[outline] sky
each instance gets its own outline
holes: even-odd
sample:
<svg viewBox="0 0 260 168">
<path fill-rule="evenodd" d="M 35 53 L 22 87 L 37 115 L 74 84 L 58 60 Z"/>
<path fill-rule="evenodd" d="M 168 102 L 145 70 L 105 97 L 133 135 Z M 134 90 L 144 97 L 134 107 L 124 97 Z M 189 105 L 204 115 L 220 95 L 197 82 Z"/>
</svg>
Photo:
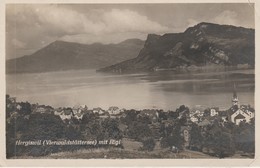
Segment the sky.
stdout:
<svg viewBox="0 0 260 168">
<path fill-rule="evenodd" d="M 54 41 L 59 40 L 89 44 L 98 42 L 106 44 L 111 43 L 118 43 L 127 39 L 133 38 L 137 38 L 145 40 L 149 33 L 159 34 L 184 32 L 188 27 L 193 26 L 201 22 L 207 22 L 240 26 L 248 28 L 254 28 L 254 5 L 246 3 L 231 3 L 185 4 L 175 4 L 170 4 L 6 4 L 6 58 L 8 59 L 20 57 L 25 55 L 29 55 L 42 48 Z"/>
</svg>

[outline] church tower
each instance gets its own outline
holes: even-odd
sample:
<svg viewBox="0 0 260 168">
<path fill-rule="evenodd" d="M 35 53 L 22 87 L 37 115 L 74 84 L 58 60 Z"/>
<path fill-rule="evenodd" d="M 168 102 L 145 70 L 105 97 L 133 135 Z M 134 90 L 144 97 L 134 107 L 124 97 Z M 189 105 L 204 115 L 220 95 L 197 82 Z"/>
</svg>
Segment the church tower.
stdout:
<svg viewBox="0 0 260 168">
<path fill-rule="evenodd" d="M 239 102 L 238 97 L 236 91 L 236 86 L 234 83 L 234 87 L 233 90 L 234 88 L 233 92 L 232 103 L 233 106 L 239 106 Z"/>
</svg>

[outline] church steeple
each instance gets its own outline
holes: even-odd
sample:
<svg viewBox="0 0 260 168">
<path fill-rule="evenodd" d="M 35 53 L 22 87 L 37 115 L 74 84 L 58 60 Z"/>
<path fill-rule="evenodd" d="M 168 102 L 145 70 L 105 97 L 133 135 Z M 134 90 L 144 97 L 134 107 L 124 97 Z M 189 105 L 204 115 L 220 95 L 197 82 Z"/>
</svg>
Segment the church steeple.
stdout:
<svg viewBox="0 0 260 168">
<path fill-rule="evenodd" d="M 234 83 L 233 91 L 232 104 L 234 106 L 238 106 L 239 104 L 238 96 L 237 95 L 236 90 L 236 86 Z"/>
</svg>

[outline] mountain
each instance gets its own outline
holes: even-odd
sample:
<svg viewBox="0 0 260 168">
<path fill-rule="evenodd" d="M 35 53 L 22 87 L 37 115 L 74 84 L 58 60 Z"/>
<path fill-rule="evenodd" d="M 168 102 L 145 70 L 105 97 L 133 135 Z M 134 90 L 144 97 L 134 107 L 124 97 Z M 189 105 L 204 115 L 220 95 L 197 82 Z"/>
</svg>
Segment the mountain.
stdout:
<svg viewBox="0 0 260 168">
<path fill-rule="evenodd" d="M 68 42 L 60 41 L 56 41 L 41 49 L 31 55 L 21 57 L 15 59 L 7 60 L 6 65 L 6 69 L 7 73 L 22 73 L 43 72 L 64 70 L 81 69 L 95 69 L 107 66 L 127 60 L 136 57 L 143 46 L 145 41 L 138 39 L 129 39 L 117 44 L 106 44 L 108 45 L 98 43 L 90 44 L 91 45 Z"/>
<path fill-rule="evenodd" d="M 193 68 L 209 66 L 236 66 L 242 64 L 247 64 L 250 66 L 254 67 L 255 61 L 255 30 L 241 27 L 237 27 L 229 25 L 221 25 L 203 22 L 188 28 L 185 32 L 179 33 L 171 33 L 162 35 L 162 36 L 154 34 L 149 34 L 142 49 L 137 57 L 99 70 L 99 71 L 110 72 L 121 72 L 144 71 L 149 71 L 159 69 L 174 69 Z"/>
</svg>

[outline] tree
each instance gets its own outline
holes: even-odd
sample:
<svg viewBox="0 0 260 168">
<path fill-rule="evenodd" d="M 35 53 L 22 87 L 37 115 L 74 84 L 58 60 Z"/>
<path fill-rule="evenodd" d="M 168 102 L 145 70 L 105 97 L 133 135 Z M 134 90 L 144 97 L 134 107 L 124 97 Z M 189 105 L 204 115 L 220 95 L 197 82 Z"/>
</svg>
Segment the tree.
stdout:
<svg viewBox="0 0 260 168">
<path fill-rule="evenodd" d="M 185 105 L 181 105 L 176 111 L 182 112 L 186 110 L 186 106 Z"/>
<path fill-rule="evenodd" d="M 158 113 L 159 113 L 159 116 L 160 120 L 167 120 L 168 119 L 167 114 L 167 113 L 160 110 Z"/>
<path fill-rule="evenodd" d="M 219 123 L 215 122 L 214 123 L 212 126 L 208 126 L 207 130 L 206 130 L 204 135 L 203 146 L 210 150 L 210 149 L 212 150 L 214 155 L 220 158 L 223 158 L 228 156 L 232 156 L 235 152 L 235 148 L 234 135 L 229 132 L 224 132 L 227 131 L 225 127 L 222 127 Z"/>
<path fill-rule="evenodd" d="M 251 118 L 250 120 L 250 124 L 254 127 L 255 127 L 255 118 Z"/>
<path fill-rule="evenodd" d="M 66 139 L 71 140 L 76 140 L 81 138 L 81 134 L 80 131 L 79 131 L 72 126 L 70 124 L 67 128 L 66 126 L 64 133 L 65 131 L 65 135 Z"/>
<path fill-rule="evenodd" d="M 152 122 L 149 116 L 145 115 L 139 115 L 137 119 L 138 122 L 141 122 L 145 124 L 151 124 Z"/>
<path fill-rule="evenodd" d="M 137 120 L 137 111 L 136 111 L 132 109 L 133 110 L 128 110 L 125 112 L 126 116 L 125 117 L 120 119 L 121 121 L 122 122 L 127 125 L 129 125 L 133 122 Z"/>
<path fill-rule="evenodd" d="M 179 120 L 180 125 L 184 126 L 187 125 L 187 120 L 188 122 L 186 114 L 183 114 Z"/>
<path fill-rule="evenodd" d="M 193 123 L 191 126 L 190 137 L 190 144 L 191 148 L 199 150 L 197 149 L 201 149 L 203 141 L 203 137 L 202 137 L 200 128 L 198 127 L 199 126 Z"/>
<path fill-rule="evenodd" d="M 9 118 L 11 114 L 11 112 L 14 112 L 16 108 L 16 104 L 11 101 L 11 98 L 7 93 L 6 98 L 6 118 Z"/>
<path fill-rule="evenodd" d="M 179 121 L 180 120 L 176 120 L 174 124 L 175 125 L 169 125 L 166 127 L 165 128 L 165 132 L 167 132 L 163 135 L 166 135 L 162 138 L 160 143 L 162 147 L 169 147 L 174 146 L 179 148 L 180 149 L 181 149 L 184 142 L 184 140 L 182 136 L 181 135 L 181 125 Z"/>
<path fill-rule="evenodd" d="M 96 117 L 94 113 L 92 112 L 87 112 L 83 115 L 82 119 L 81 124 L 84 125 L 88 124 L 96 119 Z"/>
<path fill-rule="evenodd" d="M 23 135 L 23 139 L 30 140 L 45 140 L 47 139 L 54 140 L 65 137 L 64 136 L 64 132 L 65 126 L 59 116 L 57 116 L 50 114 L 42 113 L 44 114 L 38 113 L 31 115 L 28 122 L 28 130 Z"/>
<path fill-rule="evenodd" d="M 241 123 L 240 125 L 236 127 L 234 133 L 235 131 L 235 142 L 237 150 L 243 151 L 245 152 L 254 153 L 255 151 L 255 126 L 251 124 L 245 123 Z"/>
<path fill-rule="evenodd" d="M 203 116 L 205 117 L 210 116 L 210 109 L 208 108 L 204 110 Z"/>
<path fill-rule="evenodd" d="M 152 137 L 148 137 L 144 139 L 143 138 L 142 143 L 143 145 L 142 150 L 153 151 L 154 148 L 156 144 L 154 138 Z"/>
<path fill-rule="evenodd" d="M 183 140 L 181 136 L 180 138 L 180 135 L 172 135 L 170 136 L 169 136 L 162 138 L 160 142 L 161 146 L 161 147 L 165 148 L 174 146 L 180 149 L 181 149 L 183 144 Z"/>
<path fill-rule="evenodd" d="M 148 125 L 147 124 L 135 121 L 133 123 L 128 126 L 128 128 L 127 135 L 131 138 L 136 139 L 138 141 L 142 141 L 143 138 L 150 137 L 152 136 L 152 132 Z"/>
<path fill-rule="evenodd" d="M 169 118 L 177 119 L 179 116 L 179 112 L 178 111 L 174 112 L 175 111 L 169 111 L 168 114 Z"/>
<path fill-rule="evenodd" d="M 114 119 L 106 118 L 105 120 L 101 122 L 102 130 L 104 131 L 102 131 L 105 136 L 105 138 L 121 139 L 123 135 L 119 128 L 118 129 L 119 123 L 116 119 Z"/>
<path fill-rule="evenodd" d="M 215 144 L 213 148 L 216 154 L 219 158 L 222 158 L 233 155 L 235 152 L 235 148 L 233 138 L 231 134 L 224 132 L 219 132 L 214 138 L 214 140 Z"/>
</svg>

